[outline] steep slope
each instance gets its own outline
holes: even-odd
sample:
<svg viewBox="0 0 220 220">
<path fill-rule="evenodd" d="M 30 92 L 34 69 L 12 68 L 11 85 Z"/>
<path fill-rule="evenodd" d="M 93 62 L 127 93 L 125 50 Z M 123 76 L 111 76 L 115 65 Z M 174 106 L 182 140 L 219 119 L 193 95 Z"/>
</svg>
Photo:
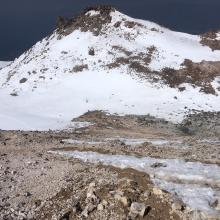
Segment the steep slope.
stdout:
<svg viewBox="0 0 220 220">
<path fill-rule="evenodd" d="M 89 110 L 105 110 L 112 113 L 127 114 L 149 114 L 177 122 L 181 121 L 188 112 L 193 109 L 208 111 L 220 111 L 220 50 L 214 50 L 202 41 L 203 37 L 174 32 L 151 22 L 131 18 L 117 11 L 111 7 L 103 7 L 89 8 L 74 19 L 59 18 L 57 30 L 50 36 L 33 46 L 30 50 L 23 54 L 10 65 L 0 71 L 0 97 L 2 101 L 0 105 L 0 129 L 21 129 L 32 130 L 37 129 L 41 130 L 62 128 L 69 125 L 72 118 L 80 115 Z"/>
</svg>

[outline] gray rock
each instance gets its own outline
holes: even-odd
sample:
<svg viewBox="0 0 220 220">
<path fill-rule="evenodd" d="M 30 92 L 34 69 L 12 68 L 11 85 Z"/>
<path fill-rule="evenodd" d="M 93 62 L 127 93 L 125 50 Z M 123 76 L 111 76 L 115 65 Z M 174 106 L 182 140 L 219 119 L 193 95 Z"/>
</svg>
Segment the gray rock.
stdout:
<svg viewBox="0 0 220 220">
<path fill-rule="evenodd" d="M 150 207 L 145 205 L 144 203 L 133 202 L 131 205 L 130 210 L 129 216 L 136 217 L 138 216 L 143 217 L 150 211 Z"/>
<path fill-rule="evenodd" d="M 98 204 L 97 209 L 99 211 L 103 211 L 104 209 L 104 208 L 103 204 Z"/>
<path fill-rule="evenodd" d="M 173 202 L 175 203 L 172 204 L 172 210 L 175 211 L 183 211 L 185 209 L 185 205 L 181 200 L 177 200 Z"/>
<path fill-rule="evenodd" d="M 166 167 L 167 165 L 163 163 L 159 163 L 157 162 L 155 163 L 154 163 L 150 166 L 153 168 L 155 168 Z"/>
<path fill-rule="evenodd" d="M 210 206 L 218 211 L 220 211 L 220 199 L 215 199 L 210 205 Z"/>
</svg>

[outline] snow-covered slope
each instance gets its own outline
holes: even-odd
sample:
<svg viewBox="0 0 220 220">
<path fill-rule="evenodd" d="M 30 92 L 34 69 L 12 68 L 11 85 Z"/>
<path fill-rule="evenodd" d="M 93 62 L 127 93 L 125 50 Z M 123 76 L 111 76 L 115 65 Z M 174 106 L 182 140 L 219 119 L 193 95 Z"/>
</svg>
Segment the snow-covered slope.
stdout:
<svg viewBox="0 0 220 220">
<path fill-rule="evenodd" d="M 174 71 L 184 68 L 185 58 L 194 63 L 199 63 L 204 60 L 213 62 L 220 61 L 220 50 L 213 51 L 207 46 L 202 45 L 200 36 L 174 32 L 151 22 L 133 19 L 111 8 L 97 8 L 86 11 L 72 21 L 62 20 L 57 30 L 50 36 L 39 42 L 13 62 L 10 66 L 0 70 L 0 129 L 9 129 L 42 130 L 64 128 L 70 123 L 71 119 L 80 115 L 89 110 L 105 110 L 112 113 L 129 114 L 149 114 L 177 122 L 182 120 L 188 110 L 193 109 L 209 111 L 220 110 L 219 74 L 213 74 L 209 85 L 214 89 L 215 95 L 201 92 L 201 87 L 199 83 L 188 83 L 190 76 L 176 86 L 171 86 L 162 78 L 164 68 L 168 68 Z"/>
<path fill-rule="evenodd" d="M 0 61 L 0 69 L 1 69 L 10 64 L 12 62 L 8 61 Z"/>
</svg>

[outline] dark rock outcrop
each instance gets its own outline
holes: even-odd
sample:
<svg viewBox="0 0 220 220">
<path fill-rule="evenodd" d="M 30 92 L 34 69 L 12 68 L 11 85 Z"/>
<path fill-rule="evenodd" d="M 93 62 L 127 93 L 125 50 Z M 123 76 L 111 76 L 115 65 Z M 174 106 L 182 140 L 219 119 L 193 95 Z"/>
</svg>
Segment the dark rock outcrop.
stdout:
<svg viewBox="0 0 220 220">
<path fill-rule="evenodd" d="M 203 34 L 202 36 L 201 34 L 201 43 L 205 46 L 206 46 L 210 47 L 213 51 L 216 50 L 220 50 L 220 40 L 217 39 L 217 33 L 220 33 L 220 28 L 219 30 L 211 31 L 208 32 Z"/>
<path fill-rule="evenodd" d="M 102 6 L 98 6 L 86 8 L 86 9 L 73 19 L 69 19 L 61 17 L 58 17 L 57 22 L 58 33 L 62 35 L 66 35 L 71 34 L 74 30 L 79 29 L 83 32 L 87 32 L 88 31 L 92 32 L 95 36 L 97 36 L 102 33 L 102 29 L 105 24 L 110 23 L 111 23 L 112 18 L 110 13 L 115 11 L 115 10 L 112 6 L 104 5 Z M 94 11 L 98 13 L 92 14 L 88 13 L 91 11 Z"/>
</svg>

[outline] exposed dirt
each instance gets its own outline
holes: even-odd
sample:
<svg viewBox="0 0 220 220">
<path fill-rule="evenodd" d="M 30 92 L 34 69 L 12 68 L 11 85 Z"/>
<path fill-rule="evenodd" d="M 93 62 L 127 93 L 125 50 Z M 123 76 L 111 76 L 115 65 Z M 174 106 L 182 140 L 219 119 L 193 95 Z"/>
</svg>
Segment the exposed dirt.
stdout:
<svg viewBox="0 0 220 220">
<path fill-rule="evenodd" d="M 88 121 L 94 123 L 88 127 L 77 129 L 73 131 L 43 132 L 0 131 L 0 150 L 1 154 L 0 161 L 0 219 L 107 219 L 192 219 L 189 213 L 185 211 L 184 206 L 178 206 L 169 193 L 156 189 L 146 174 L 130 169 L 123 170 L 112 167 L 108 167 L 86 163 L 76 159 L 68 159 L 48 153 L 49 150 L 59 149 L 100 152 L 104 153 L 159 157 L 164 158 L 183 158 L 187 160 L 214 163 L 220 164 L 220 139 L 210 132 L 207 137 L 201 132 L 202 128 L 193 134 L 184 133 L 179 127 L 162 119 L 158 119 L 148 116 L 125 116 L 109 115 L 98 111 L 86 113 L 73 121 Z M 127 144 L 121 140 L 116 140 L 120 138 L 150 139 L 143 144 L 131 145 Z M 144 213 L 137 215 L 131 211 L 135 202 L 144 207 Z M 212 123 L 219 122 L 216 118 L 219 114 L 206 113 L 206 120 L 213 117 Z M 66 138 L 86 142 L 70 144 L 63 142 Z M 203 117 L 195 116 L 193 122 L 194 127 L 201 121 Z M 161 145 L 154 144 L 151 140 L 170 141 Z M 87 144 L 86 141 L 102 141 L 107 140 L 102 144 Z M 215 129 L 219 129 L 216 124 Z M 181 209 L 174 207 L 182 207 Z"/>
<path fill-rule="evenodd" d="M 127 65 L 129 69 L 133 73 L 137 73 L 138 77 L 150 79 L 154 81 L 158 81 L 159 80 L 163 82 L 173 88 L 179 88 L 180 91 L 184 91 L 186 89 L 183 87 L 181 87 L 181 84 L 188 83 L 195 87 L 200 87 L 200 91 L 207 94 L 211 94 L 216 95 L 218 88 L 213 88 L 212 83 L 215 79 L 215 78 L 220 76 L 220 62 L 203 61 L 199 63 L 195 63 L 190 60 L 186 60 L 182 63 L 182 67 L 178 70 L 170 68 L 165 68 L 160 71 L 153 71 L 149 68 L 149 64 L 150 64 L 153 58 L 157 56 L 157 48 L 153 47 L 149 47 L 145 53 L 135 54 L 125 49 L 118 46 L 115 46 L 111 49 L 124 53 L 124 56 L 117 57 L 114 62 L 106 65 L 109 69 L 117 68 L 122 66 Z"/>
<path fill-rule="evenodd" d="M 216 92 L 211 83 L 212 83 L 215 78 L 215 77 L 220 76 L 220 62 L 217 62 L 203 61 L 199 63 L 194 63 L 190 60 L 185 60 L 183 64 L 182 63 L 183 68 L 179 70 L 168 68 L 163 69 L 163 70 L 161 74 L 162 75 L 162 79 L 171 87 L 177 87 L 179 86 L 183 83 L 188 83 L 194 86 L 196 86 L 201 87 L 201 91 L 208 94 L 216 94 Z"/>
<path fill-rule="evenodd" d="M 220 50 L 220 40 L 218 39 L 217 38 L 217 33 L 220 33 L 220 30 L 216 30 L 214 31 L 210 31 L 201 35 L 201 43 L 205 46 L 206 46 L 210 47 L 213 51 L 216 50 Z"/>
<path fill-rule="evenodd" d="M 118 52 L 122 52 L 126 55 L 125 56 L 119 57 L 112 63 L 108 64 L 107 67 L 111 69 L 114 68 L 121 67 L 119 66 L 127 64 L 129 68 L 134 70 L 139 73 L 144 73 L 149 74 L 150 72 L 148 66 L 150 63 L 154 54 L 158 51 L 157 50 L 154 46 L 147 48 L 146 53 L 140 53 L 136 55 L 135 55 L 131 52 L 119 46 L 113 46 L 112 49 L 118 51 Z"/>
</svg>

